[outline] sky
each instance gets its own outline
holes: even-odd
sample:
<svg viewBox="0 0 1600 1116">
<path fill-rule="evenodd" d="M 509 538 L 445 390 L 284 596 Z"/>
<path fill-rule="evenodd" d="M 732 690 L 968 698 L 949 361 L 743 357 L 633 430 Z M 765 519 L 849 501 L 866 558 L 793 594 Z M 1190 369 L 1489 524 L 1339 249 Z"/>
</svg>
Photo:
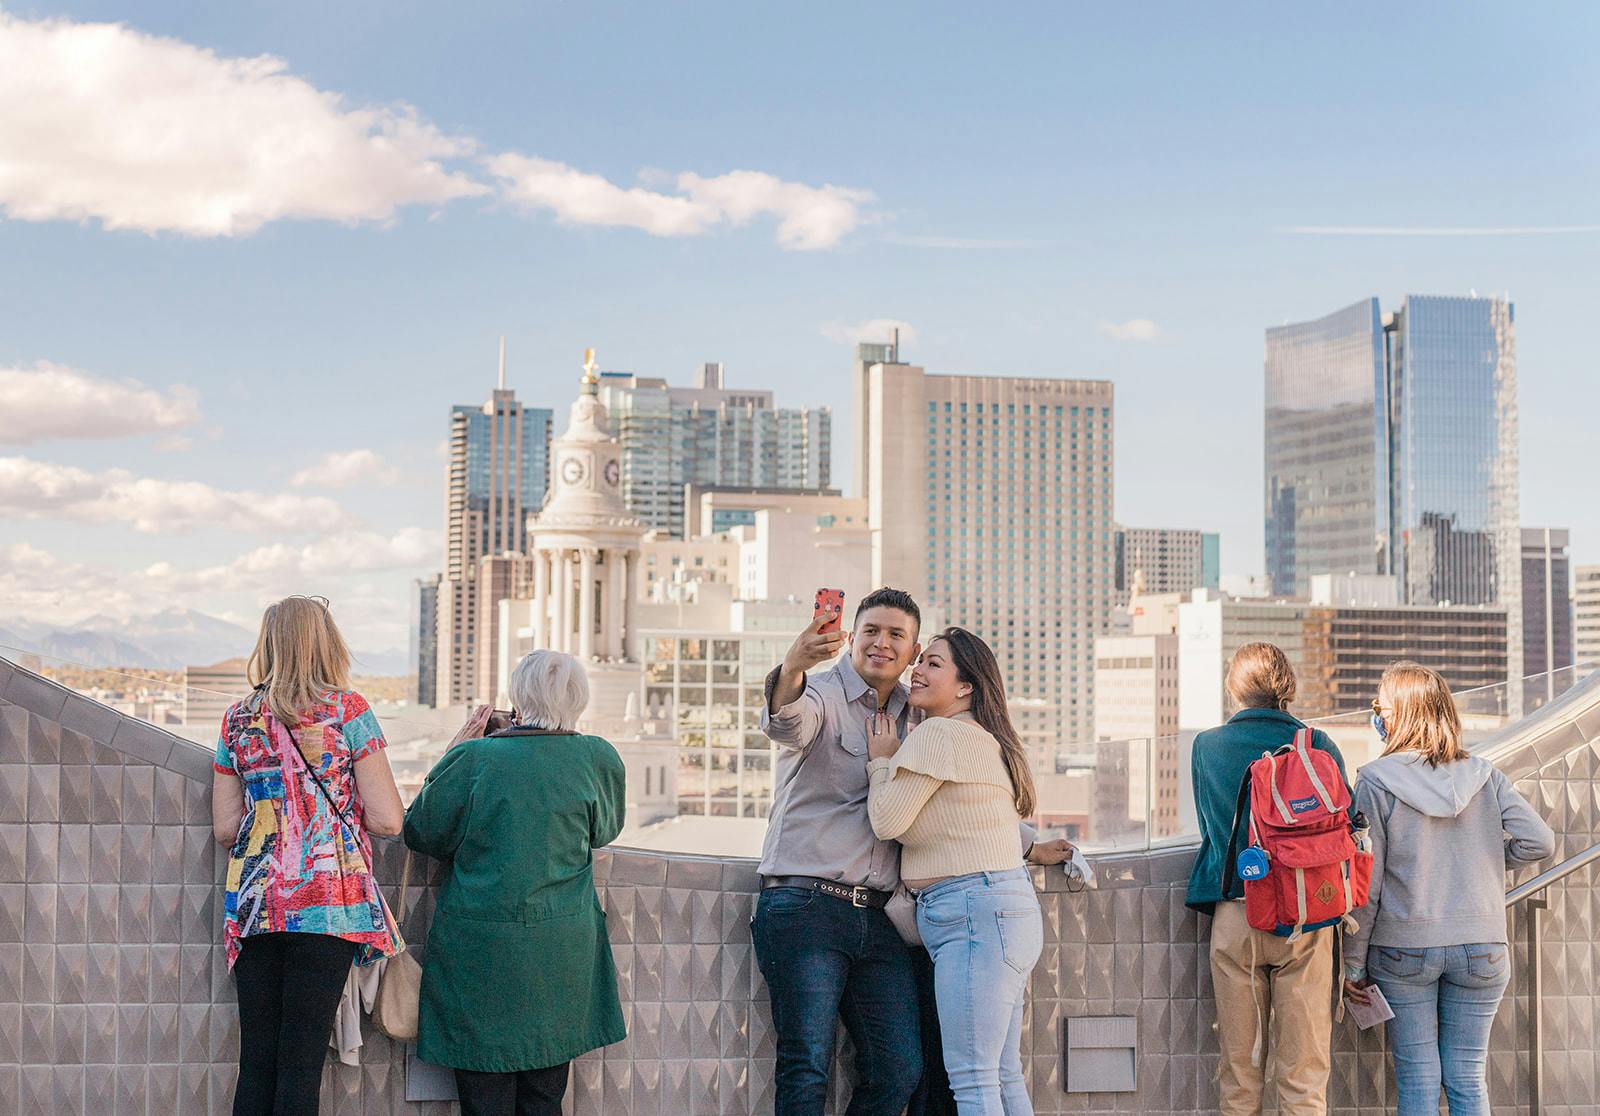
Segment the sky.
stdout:
<svg viewBox="0 0 1600 1116">
<path fill-rule="evenodd" d="M 503 333 L 509 387 L 564 419 L 589 345 L 602 365 L 687 382 L 700 361 L 724 361 L 730 385 L 773 388 L 781 405 L 835 407 L 835 482 L 851 491 L 850 342 L 902 325 L 902 357 L 935 372 L 1106 378 L 1116 384 L 1115 509 L 1120 522 L 1220 531 L 1225 573 L 1262 570 L 1262 331 L 1378 296 L 1389 310 L 1406 294 L 1508 293 L 1516 303 L 1523 523 L 1572 528 L 1575 560 L 1600 563 L 1593 424 L 1600 407 L 1593 308 L 1600 299 L 1600 99 L 1591 61 L 1600 10 L 1587 4 L 1346 4 L 1320 12 L 1276 5 L 809 5 L 804 12 L 763 5 L 160 4 L 0 5 L 0 623 L 191 607 L 253 626 L 263 604 L 287 592 L 325 593 L 358 648 L 403 648 L 409 580 L 439 568 L 448 408 L 487 398 Z"/>
</svg>

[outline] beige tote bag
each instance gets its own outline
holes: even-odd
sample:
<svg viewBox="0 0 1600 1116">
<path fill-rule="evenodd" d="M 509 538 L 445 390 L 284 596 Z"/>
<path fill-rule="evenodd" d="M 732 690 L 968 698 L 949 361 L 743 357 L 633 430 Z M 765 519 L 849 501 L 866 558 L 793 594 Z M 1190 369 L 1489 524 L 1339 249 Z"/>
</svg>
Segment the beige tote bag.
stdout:
<svg viewBox="0 0 1600 1116">
<path fill-rule="evenodd" d="M 422 968 L 409 949 L 386 959 L 371 1015 L 372 1021 L 377 1030 L 392 1040 L 405 1043 L 415 1043 L 418 1032 Z M 405 916 L 412 862 L 412 851 L 408 848 L 404 863 L 399 903 L 395 910 L 396 923 Z"/>
</svg>

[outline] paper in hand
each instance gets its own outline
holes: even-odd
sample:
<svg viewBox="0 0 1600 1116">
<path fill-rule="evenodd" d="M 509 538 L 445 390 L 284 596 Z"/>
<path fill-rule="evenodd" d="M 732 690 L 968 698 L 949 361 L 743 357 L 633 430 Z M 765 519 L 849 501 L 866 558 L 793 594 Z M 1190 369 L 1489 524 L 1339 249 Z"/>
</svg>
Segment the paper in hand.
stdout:
<svg viewBox="0 0 1600 1116">
<path fill-rule="evenodd" d="M 1365 1030 L 1380 1023 L 1394 1018 L 1394 1014 L 1383 993 L 1375 983 L 1366 987 L 1369 1003 L 1363 1005 L 1346 997 L 1347 1010 L 1360 1029 Z"/>
<path fill-rule="evenodd" d="M 1096 888 L 1096 876 L 1092 867 L 1084 856 L 1081 848 L 1074 846 L 1071 857 L 1062 865 L 1064 871 L 1071 878 L 1081 879 L 1087 888 Z"/>
</svg>

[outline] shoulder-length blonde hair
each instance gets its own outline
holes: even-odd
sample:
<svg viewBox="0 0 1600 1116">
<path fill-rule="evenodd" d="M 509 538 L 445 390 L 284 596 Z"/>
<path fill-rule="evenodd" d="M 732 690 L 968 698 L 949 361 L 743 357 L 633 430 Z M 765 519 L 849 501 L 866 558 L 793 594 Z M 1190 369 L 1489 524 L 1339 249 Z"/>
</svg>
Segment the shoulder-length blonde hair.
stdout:
<svg viewBox="0 0 1600 1116">
<path fill-rule="evenodd" d="M 1252 642 L 1241 647 L 1234 655 L 1227 670 L 1225 686 L 1229 696 L 1240 709 L 1264 708 L 1286 711 L 1294 700 L 1298 688 L 1295 672 L 1285 652 L 1276 645 L 1265 642 Z"/>
<path fill-rule="evenodd" d="M 1384 755 L 1407 751 L 1420 753 L 1432 767 L 1466 758 L 1467 753 L 1461 744 L 1462 727 L 1457 707 L 1444 679 L 1437 671 L 1412 661 L 1397 661 L 1387 668 L 1380 682 L 1380 699 L 1385 698 L 1392 709 Z"/>
<path fill-rule="evenodd" d="M 292 595 L 268 607 L 263 615 L 257 644 L 247 663 L 247 675 L 252 686 L 266 685 L 265 703 L 284 726 L 294 727 L 304 712 L 319 702 L 327 692 L 349 690 L 350 652 L 326 605 L 319 599 Z"/>
</svg>

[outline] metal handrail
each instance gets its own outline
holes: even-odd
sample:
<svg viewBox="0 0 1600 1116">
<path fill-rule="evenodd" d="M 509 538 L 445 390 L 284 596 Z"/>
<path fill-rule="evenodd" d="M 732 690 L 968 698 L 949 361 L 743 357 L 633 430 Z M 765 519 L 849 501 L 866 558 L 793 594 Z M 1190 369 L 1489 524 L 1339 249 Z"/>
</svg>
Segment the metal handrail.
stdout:
<svg viewBox="0 0 1600 1116">
<path fill-rule="evenodd" d="M 1529 1086 L 1530 1112 L 1535 1116 L 1543 1113 L 1544 1075 L 1542 1053 L 1542 1001 L 1543 983 L 1541 957 L 1541 932 L 1542 914 L 1550 906 L 1546 893 L 1550 887 L 1588 865 L 1600 861 L 1600 844 L 1596 844 L 1532 878 L 1508 892 L 1505 901 L 1507 909 L 1526 902 L 1526 919 L 1528 928 L 1530 1081 Z"/>
<path fill-rule="evenodd" d="M 1506 907 L 1509 908 L 1537 894 L 1586 866 L 1600 860 L 1600 844 L 1596 844 L 1549 869 L 1507 892 L 1505 899 Z"/>
</svg>

